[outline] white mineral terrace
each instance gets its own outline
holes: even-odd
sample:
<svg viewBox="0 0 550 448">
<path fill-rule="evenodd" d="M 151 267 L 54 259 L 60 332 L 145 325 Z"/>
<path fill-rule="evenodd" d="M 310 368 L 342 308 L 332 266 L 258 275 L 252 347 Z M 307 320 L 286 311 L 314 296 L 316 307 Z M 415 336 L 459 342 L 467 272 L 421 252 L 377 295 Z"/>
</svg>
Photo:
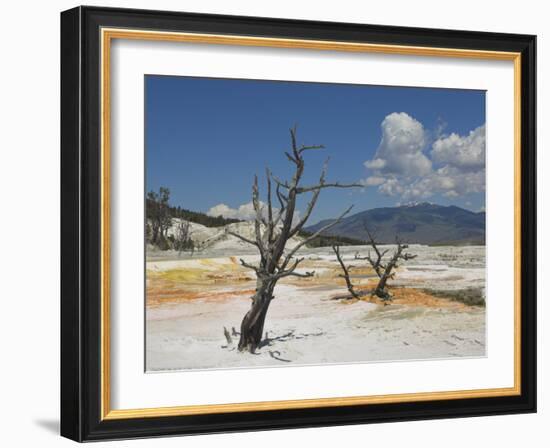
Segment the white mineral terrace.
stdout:
<svg viewBox="0 0 550 448">
<path fill-rule="evenodd" d="M 147 261 L 146 366 L 148 371 L 295 365 L 333 363 L 362 362 L 485 356 L 485 308 L 465 305 L 445 299 L 421 295 L 424 290 L 452 291 L 475 288 L 485 290 L 485 246 L 455 247 L 434 247 L 411 245 L 409 250 L 418 257 L 401 264 L 391 285 L 399 294 L 391 305 L 386 306 L 366 301 L 350 301 L 330 300 L 335 296 L 347 293 L 331 248 L 310 249 L 301 252 L 306 258 L 300 270 L 316 271 L 312 279 L 286 279 L 278 282 L 265 325 L 267 337 L 255 354 L 241 353 L 237 350 L 238 335 L 233 335 L 231 344 L 227 342 L 222 328 L 239 330 L 240 321 L 248 309 L 255 283 L 253 272 L 240 266 L 234 247 L 230 247 L 232 255 L 220 247 L 180 259 L 163 259 L 156 257 Z M 353 261 L 356 252 L 366 255 L 368 247 L 341 247 L 346 262 L 358 266 L 352 273 L 352 281 L 360 286 L 373 285 L 374 279 L 365 262 Z M 253 263 L 258 257 L 247 252 L 242 258 Z"/>
</svg>

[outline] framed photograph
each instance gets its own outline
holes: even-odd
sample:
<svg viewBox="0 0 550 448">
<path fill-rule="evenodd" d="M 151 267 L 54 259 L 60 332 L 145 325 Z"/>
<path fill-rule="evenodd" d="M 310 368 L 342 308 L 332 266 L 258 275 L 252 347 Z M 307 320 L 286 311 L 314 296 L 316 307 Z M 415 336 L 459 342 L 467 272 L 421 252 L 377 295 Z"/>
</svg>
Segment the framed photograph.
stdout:
<svg viewBox="0 0 550 448">
<path fill-rule="evenodd" d="M 535 36 L 88 7 L 80 7 L 61 13 L 62 325 L 61 434 L 78 441 L 536 412 Z"/>
</svg>

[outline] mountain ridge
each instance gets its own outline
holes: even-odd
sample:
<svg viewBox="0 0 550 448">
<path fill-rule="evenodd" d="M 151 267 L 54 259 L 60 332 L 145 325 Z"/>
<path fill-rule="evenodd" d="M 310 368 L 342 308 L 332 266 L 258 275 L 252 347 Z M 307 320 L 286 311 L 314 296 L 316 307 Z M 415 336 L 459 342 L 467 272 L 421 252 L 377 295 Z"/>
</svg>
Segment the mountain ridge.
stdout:
<svg viewBox="0 0 550 448">
<path fill-rule="evenodd" d="M 364 240 L 368 238 L 365 225 L 375 237 L 376 241 L 380 243 L 394 243 L 397 237 L 409 243 L 432 244 L 485 244 L 485 212 L 474 212 L 454 205 L 444 206 L 426 202 L 409 204 L 393 207 L 383 207 L 366 210 L 347 217 L 323 234 L 335 236 L 343 236 L 351 238 Z M 334 220 L 327 219 L 305 228 L 307 232 L 314 232 Z"/>
</svg>

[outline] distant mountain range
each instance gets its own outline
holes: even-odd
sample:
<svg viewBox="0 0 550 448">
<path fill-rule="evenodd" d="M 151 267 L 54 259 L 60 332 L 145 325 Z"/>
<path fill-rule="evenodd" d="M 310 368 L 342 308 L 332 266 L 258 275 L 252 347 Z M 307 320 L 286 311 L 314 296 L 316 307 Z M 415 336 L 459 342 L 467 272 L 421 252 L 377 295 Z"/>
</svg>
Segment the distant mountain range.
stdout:
<svg viewBox="0 0 550 448">
<path fill-rule="evenodd" d="M 455 206 L 443 206 L 430 203 L 417 203 L 403 206 L 378 208 L 365 211 L 347 217 L 326 232 L 326 234 L 364 240 L 368 237 L 364 226 L 367 225 L 371 233 L 375 235 L 376 241 L 382 243 L 395 243 L 396 236 L 409 243 L 434 244 L 485 244 L 485 212 L 474 212 Z M 304 229 L 309 232 L 315 232 L 332 220 L 324 220 L 314 225 L 310 226 Z"/>
</svg>

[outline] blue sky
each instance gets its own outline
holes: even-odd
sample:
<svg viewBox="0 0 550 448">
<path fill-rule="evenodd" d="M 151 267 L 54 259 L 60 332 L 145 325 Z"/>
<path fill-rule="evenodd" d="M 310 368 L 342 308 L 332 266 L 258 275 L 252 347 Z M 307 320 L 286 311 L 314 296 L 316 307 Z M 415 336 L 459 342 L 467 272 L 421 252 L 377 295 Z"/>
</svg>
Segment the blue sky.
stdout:
<svg viewBox="0 0 550 448">
<path fill-rule="evenodd" d="M 289 128 L 297 123 L 299 143 L 326 145 L 326 149 L 307 153 L 305 183 L 317 180 L 323 161 L 330 156 L 327 181 L 362 182 L 366 187 L 351 190 L 329 189 L 323 191 L 310 223 L 335 216 L 352 203 L 355 211 L 416 201 L 429 201 L 447 205 L 454 204 L 476 211 L 485 207 L 485 92 L 460 90 L 312 83 L 220 79 L 147 75 L 145 79 L 146 190 L 167 186 L 171 192 L 171 203 L 188 209 L 245 218 L 251 197 L 251 183 L 256 172 L 262 180 L 266 165 L 280 178 L 289 177 L 292 167 L 283 152 L 289 148 Z"/>
</svg>

